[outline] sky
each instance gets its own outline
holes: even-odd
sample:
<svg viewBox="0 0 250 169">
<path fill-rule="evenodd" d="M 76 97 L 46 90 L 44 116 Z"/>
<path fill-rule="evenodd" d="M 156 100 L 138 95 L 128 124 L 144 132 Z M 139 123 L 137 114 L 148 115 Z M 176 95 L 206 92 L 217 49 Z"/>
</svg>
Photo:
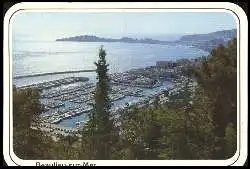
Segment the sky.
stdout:
<svg viewBox="0 0 250 169">
<path fill-rule="evenodd" d="M 234 17 L 232 14 L 224 12 L 102 12 L 91 12 L 93 13 L 85 12 L 23 12 L 13 16 L 13 23 L 12 33 L 14 40 L 53 40 L 64 37 L 82 35 L 92 35 L 106 37 L 119 38 L 123 36 L 134 37 L 159 37 L 169 37 L 169 40 L 180 35 L 193 34 L 208 33 L 223 30 L 236 29 L 236 22 Z"/>
</svg>

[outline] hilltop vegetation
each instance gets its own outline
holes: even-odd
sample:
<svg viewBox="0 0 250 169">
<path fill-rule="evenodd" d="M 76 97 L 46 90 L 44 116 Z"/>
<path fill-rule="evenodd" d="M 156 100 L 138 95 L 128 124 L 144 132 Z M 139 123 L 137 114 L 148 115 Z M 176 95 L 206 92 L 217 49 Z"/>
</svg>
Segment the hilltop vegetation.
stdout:
<svg viewBox="0 0 250 169">
<path fill-rule="evenodd" d="M 189 78 L 193 77 L 197 80 L 198 84 L 194 91 L 189 89 L 189 83 L 185 86 L 184 90 L 170 97 L 168 102 L 163 104 L 159 104 L 159 98 L 155 100 L 154 106 L 141 108 L 132 107 L 120 113 L 119 119 L 114 120 L 113 115 L 109 113 L 110 102 L 107 96 L 109 90 L 107 74 L 108 70 L 108 65 L 105 60 L 106 52 L 101 48 L 99 52 L 99 60 L 96 64 L 97 67 L 98 81 L 95 98 L 95 109 L 90 115 L 90 120 L 87 125 L 81 133 L 83 137 L 79 138 L 75 136 L 62 137 L 56 142 L 49 136 L 45 133 L 33 130 L 29 126 L 32 121 L 37 120 L 37 116 L 42 109 L 39 99 L 39 92 L 32 89 L 17 90 L 15 87 L 13 91 L 14 143 L 14 151 L 17 156 L 22 159 L 56 159 L 60 160 L 97 159 L 129 159 L 133 160 L 138 159 L 218 159 L 226 159 L 231 157 L 235 154 L 237 147 L 237 71 L 237 41 L 234 39 L 225 46 L 222 45 L 213 50 L 208 57 L 203 57 L 202 65 L 192 70 L 190 74 L 186 74 Z M 121 125 L 116 125 L 118 121 Z"/>
</svg>

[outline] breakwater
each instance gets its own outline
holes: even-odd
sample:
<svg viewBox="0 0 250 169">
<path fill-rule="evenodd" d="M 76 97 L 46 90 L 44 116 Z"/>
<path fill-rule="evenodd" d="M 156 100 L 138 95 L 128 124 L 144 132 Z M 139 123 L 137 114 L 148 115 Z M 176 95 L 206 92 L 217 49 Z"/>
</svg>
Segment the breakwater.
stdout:
<svg viewBox="0 0 250 169">
<path fill-rule="evenodd" d="M 89 78 L 85 77 L 69 77 L 65 78 L 56 80 L 50 81 L 39 83 L 34 84 L 25 86 L 19 87 L 19 89 L 34 88 L 35 88 L 41 91 L 45 89 L 49 89 L 55 87 L 57 87 L 63 85 L 71 84 L 77 82 L 85 82 L 89 80 Z"/>
<path fill-rule="evenodd" d="M 31 77 L 45 76 L 50 75 L 65 74 L 75 73 L 88 72 L 94 72 L 97 70 L 79 70 L 75 71 L 67 71 L 55 72 L 43 73 L 39 74 L 25 75 L 19 76 L 15 76 L 14 79 L 19 79 Z"/>
</svg>

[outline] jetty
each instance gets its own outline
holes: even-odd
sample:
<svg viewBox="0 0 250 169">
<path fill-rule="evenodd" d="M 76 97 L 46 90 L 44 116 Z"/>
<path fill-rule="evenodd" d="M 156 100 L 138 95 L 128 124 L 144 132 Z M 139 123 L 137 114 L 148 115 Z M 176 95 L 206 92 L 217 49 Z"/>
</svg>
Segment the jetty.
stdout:
<svg viewBox="0 0 250 169">
<path fill-rule="evenodd" d="M 15 79 L 19 79 L 31 77 L 35 77 L 44 76 L 51 75 L 66 74 L 76 73 L 87 72 L 94 72 L 97 70 L 79 70 L 75 71 L 67 71 L 53 72 L 43 73 L 37 74 L 25 75 L 12 77 Z"/>
<path fill-rule="evenodd" d="M 37 90 L 49 89 L 55 87 L 62 86 L 60 85 L 65 85 L 78 82 L 84 82 L 89 80 L 89 78 L 85 77 L 69 77 L 65 78 L 56 80 L 50 81 L 39 83 L 34 84 L 20 87 L 18 87 L 19 89 L 34 88 L 39 89 Z"/>
</svg>

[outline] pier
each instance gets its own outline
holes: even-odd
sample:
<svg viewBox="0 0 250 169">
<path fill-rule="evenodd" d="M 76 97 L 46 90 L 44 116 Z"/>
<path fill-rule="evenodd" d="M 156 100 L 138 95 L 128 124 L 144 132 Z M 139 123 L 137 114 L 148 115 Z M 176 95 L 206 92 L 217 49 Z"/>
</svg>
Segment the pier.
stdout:
<svg viewBox="0 0 250 169">
<path fill-rule="evenodd" d="M 85 77 L 69 77 L 65 78 L 57 80 L 49 81 L 35 84 L 19 87 L 18 88 L 18 89 L 35 88 L 39 90 L 49 89 L 54 87 L 58 87 L 59 86 L 73 83 L 78 82 L 84 82 L 89 80 L 89 78 Z"/>
<path fill-rule="evenodd" d="M 54 72 L 45 73 L 37 74 L 27 75 L 19 76 L 15 76 L 14 79 L 19 79 L 31 77 L 35 77 L 44 76 L 51 75 L 66 74 L 76 73 L 87 72 L 94 72 L 97 70 L 78 70 L 76 71 L 68 71 Z"/>
</svg>

